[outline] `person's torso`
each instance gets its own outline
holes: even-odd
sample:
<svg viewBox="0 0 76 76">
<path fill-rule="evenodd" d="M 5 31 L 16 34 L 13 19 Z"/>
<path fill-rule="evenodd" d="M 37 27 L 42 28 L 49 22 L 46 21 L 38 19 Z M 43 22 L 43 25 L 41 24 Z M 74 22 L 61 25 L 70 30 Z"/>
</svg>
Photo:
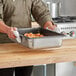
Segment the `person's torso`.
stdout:
<svg viewBox="0 0 76 76">
<path fill-rule="evenodd" d="M 4 0 L 3 4 L 4 6 L 4 20 L 7 25 L 21 28 L 24 27 L 22 28 L 27 27 L 31 27 L 31 4 L 32 4 L 31 0 Z"/>
</svg>

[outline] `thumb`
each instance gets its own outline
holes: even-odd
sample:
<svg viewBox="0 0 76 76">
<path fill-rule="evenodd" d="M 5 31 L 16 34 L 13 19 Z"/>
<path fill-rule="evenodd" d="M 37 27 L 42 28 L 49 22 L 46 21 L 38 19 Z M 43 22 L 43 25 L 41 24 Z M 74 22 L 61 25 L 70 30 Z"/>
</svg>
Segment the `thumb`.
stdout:
<svg viewBox="0 0 76 76">
<path fill-rule="evenodd" d="M 18 29 L 15 27 L 13 27 L 13 30 L 16 31 Z"/>
</svg>

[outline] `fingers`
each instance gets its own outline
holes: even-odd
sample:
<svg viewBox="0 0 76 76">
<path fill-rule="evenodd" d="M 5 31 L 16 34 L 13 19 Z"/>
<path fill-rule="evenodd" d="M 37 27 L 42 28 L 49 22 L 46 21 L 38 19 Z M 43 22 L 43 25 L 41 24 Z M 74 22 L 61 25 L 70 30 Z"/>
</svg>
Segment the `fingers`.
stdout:
<svg viewBox="0 0 76 76">
<path fill-rule="evenodd" d="M 17 37 L 15 35 L 11 34 L 9 34 L 8 37 L 12 39 L 15 39 Z"/>
<path fill-rule="evenodd" d="M 55 25 L 51 26 L 48 26 L 48 29 L 54 30 L 56 27 Z"/>
<path fill-rule="evenodd" d="M 47 29 L 45 28 L 52 30 L 54 30 L 56 27 L 56 25 L 52 25 L 51 24 L 44 26 L 44 29 Z"/>
<path fill-rule="evenodd" d="M 13 30 L 16 31 L 18 29 L 15 27 L 13 27 Z"/>
<path fill-rule="evenodd" d="M 9 38 L 11 38 L 15 39 L 16 37 L 13 32 L 15 29 L 16 31 L 16 27 L 9 27 L 11 28 L 7 31 L 9 32 L 7 33 Z"/>
</svg>

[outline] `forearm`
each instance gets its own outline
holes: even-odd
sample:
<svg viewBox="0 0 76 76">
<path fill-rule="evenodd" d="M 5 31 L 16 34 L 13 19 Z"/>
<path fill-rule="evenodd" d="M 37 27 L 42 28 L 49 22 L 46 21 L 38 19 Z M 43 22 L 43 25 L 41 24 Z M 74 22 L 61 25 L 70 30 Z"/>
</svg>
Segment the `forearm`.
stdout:
<svg viewBox="0 0 76 76">
<path fill-rule="evenodd" d="M 7 32 L 9 28 L 9 26 L 8 26 L 2 21 L 0 21 L 0 32 L 4 33 L 8 33 Z"/>
<path fill-rule="evenodd" d="M 16 38 L 16 37 L 13 32 L 15 29 L 16 31 L 16 27 L 10 27 L 6 25 L 3 21 L 0 21 L 0 32 L 5 33 L 7 34 L 9 38 Z"/>
</svg>

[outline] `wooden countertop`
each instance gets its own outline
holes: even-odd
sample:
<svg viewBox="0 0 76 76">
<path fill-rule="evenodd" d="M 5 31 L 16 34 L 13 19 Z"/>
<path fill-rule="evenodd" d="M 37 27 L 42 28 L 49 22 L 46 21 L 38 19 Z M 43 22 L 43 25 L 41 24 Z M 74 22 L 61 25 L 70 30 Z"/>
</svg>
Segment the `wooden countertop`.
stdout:
<svg viewBox="0 0 76 76">
<path fill-rule="evenodd" d="M 34 65 L 47 64 L 53 63 L 64 62 L 76 61 L 76 39 L 73 39 L 69 40 L 64 40 L 62 46 L 60 47 L 54 48 L 40 49 L 33 49 L 35 50 L 27 48 L 21 45 L 16 43 L 12 43 L 0 44 L 0 68 L 7 68 L 11 67 L 24 66 Z"/>
</svg>

